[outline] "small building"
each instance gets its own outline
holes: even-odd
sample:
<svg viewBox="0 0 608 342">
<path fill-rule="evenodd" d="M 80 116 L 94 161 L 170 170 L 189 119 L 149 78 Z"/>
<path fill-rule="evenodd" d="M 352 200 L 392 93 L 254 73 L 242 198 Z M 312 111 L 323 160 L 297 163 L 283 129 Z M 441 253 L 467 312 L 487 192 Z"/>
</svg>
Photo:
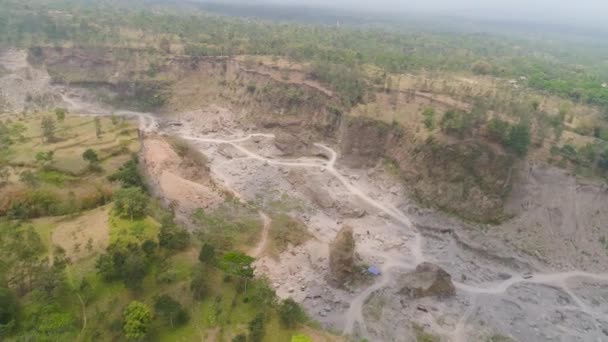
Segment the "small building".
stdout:
<svg viewBox="0 0 608 342">
<path fill-rule="evenodd" d="M 377 266 L 369 266 L 367 270 L 368 274 L 369 274 L 373 276 L 380 276 L 382 272 L 381 271 Z"/>
</svg>

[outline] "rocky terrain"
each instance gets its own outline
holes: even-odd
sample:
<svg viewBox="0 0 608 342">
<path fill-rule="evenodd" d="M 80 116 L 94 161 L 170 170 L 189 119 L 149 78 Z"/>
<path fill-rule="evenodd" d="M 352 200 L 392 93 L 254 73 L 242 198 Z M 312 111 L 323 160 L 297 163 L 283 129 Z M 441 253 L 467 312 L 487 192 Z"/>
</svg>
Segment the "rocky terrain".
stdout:
<svg viewBox="0 0 608 342">
<path fill-rule="evenodd" d="M 293 136 L 294 125 L 303 130 L 307 125 L 297 123 L 298 117 L 269 122 L 252 123 L 248 113 L 240 113 L 220 104 L 209 103 L 200 109 L 172 114 L 182 125 L 169 125 L 151 114 L 123 111 L 114 113 L 139 117 L 144 145 L 142 155 L 147 173 L 168 202 L 179 201 L 184 214 L 198 206 L 211 206 L 222 194 L 211 189 L 213 184 L 237 194 L 241 200 L 256 203 L 262 213 L 273 210 L 271 203 L 292 201 L 300 204 L 288 210 L 288 214 L 304 223 L 312 237 L 302 245 L 289 247 L 276 258 L 261 253 L 256 263 L 256 274 L 268 277 L 280 297 L 291 297 L 302 304 L 310 315 L 328 328 L 371 341 L 411 341 L 424 332 L 444 341 L 487 341 L 506 340 L 529 341 L 602 341 L 608 339 L 608 256 L 603 236 L 608 213 L 608 193 L 602 184 L 577 179 L 556 168 L 540 164 L 524 165 L 514 178 L 515 184 L 505 209 L 514 217 L 497 226 L 467 223 L 433 209 L 425 208 L 408 197 L 410 182 L 403 182 L 383 160 L 370 158 L 379 150 L 397 149 L 395 133 L 381 129 L 362 136 L 361 129 L 351 130 L 342 123 L 340 135 L 326 140 L 315 130 L 309 134 Z M 354 262 L 352 274 L 346 273 L 340 287 L 331 281 L 331 251 L 337 236 L 346 225 L 352 229 L 354 256 L 340 258 Z M 173 135 L 188 141 L 207 157 L 207 165 L 198 173 L 188 172 L 189 167 L 176 169 L 179 160 L 161 134 Z M 72 89 L 49 85 L 47 91 L 63 98 L 65 107 L 91 114 L 111 114 Z M 6 70 L 20 71 L 31 67 L 11 51 L 9 57 L 0 58 Z M 416 159 L 406 155 L 408 149 L 400 149 L 395 153 L 402 168 Z M 492 199 L 479 193 L 480 202 L 492 207 Z M 389 145 L 380 147 L 374 146 L 379 140 Z M 496 177 L 508 177 L 508 172 Z M 380 272 L 370 272 L 372 266 Z"/>
</svg>

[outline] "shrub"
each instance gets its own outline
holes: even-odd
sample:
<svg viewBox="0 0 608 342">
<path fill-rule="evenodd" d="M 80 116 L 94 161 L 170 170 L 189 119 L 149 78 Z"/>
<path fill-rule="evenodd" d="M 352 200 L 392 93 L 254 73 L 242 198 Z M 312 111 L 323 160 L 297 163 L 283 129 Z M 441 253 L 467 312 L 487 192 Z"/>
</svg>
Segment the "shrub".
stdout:
<svg viewBox="0 0 608 342">
<path fill-rule="evenodd" d="M 304 319 L 305 315 L 299 304 L 292 299 L 288 298 L 281 303 L 278 309 L 278 312 L 281 323 L 284 327 L 290 328 L 294 328 L 297 323 Z"/>
<path fill-rule="evenodd" d="M 161 227 L 159 233 L 158 237 L 160 246 L 167 249 L 176 251 L 183 250 L 189 246 L 190 240 L 190 234 L 186 230 L 172 222 L 164 222 Z"/>
<path fill-rule="evenodd" d="M 114 195 L 114 208 L 119 215 L 126 218 L 130 218 L 131 220 L 144 216 L 149 202 L 148 196 L 143 192 L 141 188 L 131 187 L 118 190 Z"/>
<path fill-rule="evenodd" d="M 507 142 L 507 146 L 517 154 L 523 156 L 527 154 L 529 146 L 531 142 L 531 136 L 529 124 L 525 123 L 520 123 L 519 125 L 513 126 L 509 132 L 509 134 Z"/>
<path fill-rule="evenodd" d="M 491 73 L 493 68 L 493 67 L 489 62 L 481 60 L 474 63 L 471 68 L 474 73 L 479 74 L 486 75 Z"/>
<path fill-rule="evenodd" d="M 59 122 L 63 122 L 67 113 L 67 110 L 63 108 L 56 108 L 55 110 L 55 114 L 57 119 Z"/>
<path fill-rule="evenodd" d="M 431 130 L 434 129 L 435 125 L 435 110 L 432 108 L 426 108 L 423 112 L 422 114 L 424 118 L 423 123 L 427 129 Z"/>
<path fill-rule="evenodd" d="M 510 130 L 510 124 L 507 122 L 497 118 L 493 118 L 488 122 L 487 129 L 489 137 L 493 140 L 503 144 L 507 141 Z"/>
<path fill-rule="evenodd" d="M 145 187 L 144 183 L 139 172 L 137 163 L 137 159 L 131 159 L 119 168 L 120 169 L 108 177 L 108 180 L 121 182 L 122 187 L 138 187 L 144 189 Z"/>
<path fill-rule="evenodd" d="M 441 129 L 448 134 L 455 135 L 462 138 L 471 133 L 474 123 L 473 117 L 468 113 L 463 111 L 455 110 L 448 110 L 444 115 L 440 123 Z"/>
<path fill-rule="evenodd" d="M 260 342 L 263 340 L 265 327 L 265 315 L 262 313 L 258 313 L 254 319 L 248 323 L 249 337 L 249 342 Z"/>
</svg>

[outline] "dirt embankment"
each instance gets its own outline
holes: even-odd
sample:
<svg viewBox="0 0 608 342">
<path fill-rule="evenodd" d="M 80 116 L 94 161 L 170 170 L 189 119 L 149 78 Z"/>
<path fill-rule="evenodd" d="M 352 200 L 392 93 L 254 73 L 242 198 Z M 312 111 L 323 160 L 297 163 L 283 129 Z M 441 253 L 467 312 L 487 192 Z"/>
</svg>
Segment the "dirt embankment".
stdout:
<svg viewBox="0 0 608 342">
<path fill-rule="evenodd" d="M 140 153 L 140 162 L 143 172 L 147 179 L 153 193 L 164 201 L 166 205 L 173 209 L 178 219 L 187 223 L 195 210 L 200 208 L 205 209 L 213 208 L 224 201 L 226 194 L 219 186 L 215 184 L 210 176 L 209 171 L 203 160 L 198 160 L 192 155 L 183 151 L 186 147 L 174 148 L 165 137 L 154 135 L 150 135 L 142 137 L 142 149 Z"/>
</svg>

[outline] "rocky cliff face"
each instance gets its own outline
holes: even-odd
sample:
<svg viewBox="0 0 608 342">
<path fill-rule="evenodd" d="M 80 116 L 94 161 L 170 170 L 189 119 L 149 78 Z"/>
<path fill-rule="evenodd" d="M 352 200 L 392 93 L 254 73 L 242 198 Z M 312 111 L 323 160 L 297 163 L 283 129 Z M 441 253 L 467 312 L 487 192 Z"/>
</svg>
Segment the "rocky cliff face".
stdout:
<svg viewBox="0 0 608 342">
<path fill-rule="evenodd" d="M 387 162 L 407 185 L 412 195 L 424 204 L 435 206 L 464 218 L 476 221 L 491 222 L 499 221 L 504 218 L 503 209 L 504 200 L 509 193 L 514 169 L 512 157 L 504 154 L 497 154 L 490 148 L 480 143 L 471 141 L 461 141 L 450 144 L 442 143 L 433 140 L 417 141 L 403 127 L 363 118 L 350 118 L 343 123 L 339 140 L 344 162 L 354 167 L 369 167 L 380 162 Z"/>
<path fill-rule="evenodd" d="M 408 187 L 409 195 L 424 203 L 473 221 L 496 223 L 509 217 L 504 212 L 505 203 L 510 197 L 510 191 L 525 171 L 521 165 L 515 164 L 513 158 L 480 141 L 473 140 L 439 141 L 418 139 L 400 124 L 390 124 L 370 118 L 351 116 L 330 91 L 308 80 L 301 71 L 297 76 L 280 77 L 281 72 L 265 66 L 247 66 L 239 58 L 170 56 L 139 49 L 75 47 L 71 48 L 40 48 L 30 50 L 30 59 L 48 68 L 53 81 L 92 87 L 98 91 L 100 96 L 120 105 L 135 104 L 141 108 L 154 108 L 161 113 L 191 113 L 188 118 L 206 120 L 210 107 L 220 107 L 231 113 L 231 121 L 240 128 L 251 128 L 276 131 L 277 135 L 277 146 L 287 156 L 296 156 L 310 153 L 310 142 L 323 141 L 340 145 L 340 163 L 355 167 L 371 167 L 380 163 L 388 164 Z M 227 128 L 223 122 L 220 129 Z"/>
</svg>

